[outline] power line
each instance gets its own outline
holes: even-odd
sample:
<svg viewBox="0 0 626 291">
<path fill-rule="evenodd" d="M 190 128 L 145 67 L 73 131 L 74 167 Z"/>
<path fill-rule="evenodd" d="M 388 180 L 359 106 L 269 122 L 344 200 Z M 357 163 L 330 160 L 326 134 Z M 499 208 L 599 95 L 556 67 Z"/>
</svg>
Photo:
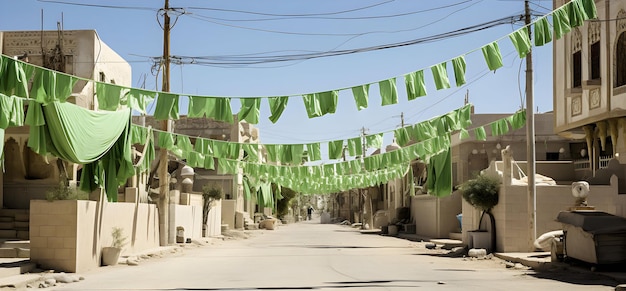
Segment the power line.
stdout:
<svg viewBox="0 0 626 291">
<path fill-rule="evenodd" d="M 347 10 L 331 12 L 322 13 L 302 14 L 279 14 L 256 12 L 252 11 L 248 11 L 229 9 L 218 8 L 196 7 L 188 7 L 188 9 L 203 10 L 219 11 L 224 12 L 233 12 L 238 13 L 258 15 L 267 16 L 293 17 L 321 16 L 322 15 L 334 15 L 352 12 L 371 8 L 389 3 L 395 1 L 393 0 L 386 1 L 371 5 L 358 8 L 355 8 Z"/>
<path fill-rule="evenodd" d="M 339 50 L 298 54 L 259 56 L 237 56 L 233 55 L 213 56 L 172 56 L 172 58 L 178 62 L 182 63 L 200 65 L 251 65 L 280 62 L 314 59 L 316 58 L 336 56 L 380 50 L 400 47 L 437 41 L 487 29 L 500 25 L 514 23 L 520 19 L 521 15 L 516 15 L 498 19 L 483 23 L 443 33 L 421 38 L 395 43 L 353 49 Z M 154 57 L 153 61 L 160 61 L 160 57 Z"/>
<path fill-rule="evenodd" d="M 38 0 L 36 1 L 40 2 L 69 5 L 78 6 L 92 7 L 101 8 L 118 9 L 139 10 L 156 11 L 159 9 L 147 7 L 127 6 L 118 6 L 108 5 L 94 4 L 78 3 L 62 1 L 50 0 Z"/>
<path fill-rule="evenodd" d="M 408 12 L 394 14 L 384 15 L 358 16 L 328 17 L 330 16 L 319 16 L 315 14 L 292 16 L 288 16 L 276 18 L 268 18 L 246 19 L 233 19 L 223 18 L 208 16 L 198 15 L 204 18 L 209 19 L 223 21 L 251 22 L 262 21 L 288 20 L 289 19 L 314 19 L 337 20 L 356 20 L 375 19 L 392 18 L 418 14 L 444 9 L 464 4 L 476 0 L 466 0 L 457 3 L 426 9 Z M 191 7 L 187 9 L 193 10 L 194 8 Z"/>
</svg>

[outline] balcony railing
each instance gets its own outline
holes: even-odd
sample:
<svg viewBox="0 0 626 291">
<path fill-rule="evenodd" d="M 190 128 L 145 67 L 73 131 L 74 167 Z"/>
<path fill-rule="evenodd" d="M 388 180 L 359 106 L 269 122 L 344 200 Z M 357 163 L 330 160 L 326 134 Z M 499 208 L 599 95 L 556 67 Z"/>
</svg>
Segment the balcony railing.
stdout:
<svg viewBox="0 0 626 291">
<path fill-rule="evenodd" d="M 608 155 L 606 156 L 599 156 L 599 169 L 607 168 L 610 160 L 613 159 L 613 155 Z"/>
<path fill-rule="evenodd" d="M 573 161 L 574 165 L 574 169 L 577 171 L 587 170 L 591 170 L 591 166 L 589 159 L 578 159 L 580 160 L 575 160 Z"/>
</svg>

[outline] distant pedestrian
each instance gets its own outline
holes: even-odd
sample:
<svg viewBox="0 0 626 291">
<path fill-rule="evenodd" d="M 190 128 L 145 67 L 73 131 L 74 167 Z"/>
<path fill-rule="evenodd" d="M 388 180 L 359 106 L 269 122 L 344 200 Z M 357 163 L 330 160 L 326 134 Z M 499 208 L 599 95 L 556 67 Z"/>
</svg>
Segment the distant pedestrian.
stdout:
<svg viewBox="0 0 626 291">
<path fill-rule="evenodd" d="M 311 220 L 312 218 L 313 211 L 313 207 L 311 206 L 309 206 L 307 210 L 307 214 L 308 220 Z"/>
</svg>

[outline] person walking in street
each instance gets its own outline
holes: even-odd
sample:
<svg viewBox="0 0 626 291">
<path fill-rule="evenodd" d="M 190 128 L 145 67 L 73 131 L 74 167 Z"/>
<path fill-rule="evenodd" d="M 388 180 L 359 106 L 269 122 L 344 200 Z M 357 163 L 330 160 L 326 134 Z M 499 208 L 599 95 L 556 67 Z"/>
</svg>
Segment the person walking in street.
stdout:
<svg viewBox="0 0 626 291">
<path fill-rule="evenodd" d="M 310 205 L 307 209 L 307 214 L 308 220 L 311 220 L 312 218 L 313 211 L 313 207 L 311 206 Z"/>
</svg>

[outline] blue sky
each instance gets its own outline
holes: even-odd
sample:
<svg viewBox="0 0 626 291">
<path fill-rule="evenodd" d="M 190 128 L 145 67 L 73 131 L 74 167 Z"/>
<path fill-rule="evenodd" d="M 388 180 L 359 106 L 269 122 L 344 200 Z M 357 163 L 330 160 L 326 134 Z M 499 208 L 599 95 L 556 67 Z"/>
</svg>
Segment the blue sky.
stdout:
<svg viewBox="0 0 626 291">
<path fill-rule="evenodd" d="M 171 65 L 172 92 L 222 97 L 235 96 L 252 97 L 294 95 L 340 89 L 397 77 L 400 103 L 382 107 L 377 84 L 370 87 L 369 108 L 357 112 L 351 91 L 341 90 L 337 113 L 309 120 L 300 97 L 292 97 L 284 114 L 276 124 L 270 123 L 267 101 L 262 102 L 260 129 L 262 143 L 303 143 L 357 137 L 364 126 L 369 133 L 389 132 L 400 126 L 400 115 L 404 114 L 406 124 L 413 124 L 462 107 L 467 90 L 477 113 L 513 113 L 524 104 L 524 60 L 518 57 L 506 36 L 521 26 L 522 22 L 498 26 L 469 34 L 424 44 L 301 61 L 242 66 Z M 430 1 L 342 0 L 297 1 L 289 0 L 251 1 L 204 1 L 170 0 L 170 6 L 185 8 L 185 14 L 179 16 L 171 35 L 171 55 L 214 56 L 254 54 L 269 52 L 285 54 L 351 49 L 390 44 L 435 35 L 504 17 L 523 14 L 524 0 L 456 0 Z M 162 55 L 162 31 L 157 22 L 156 11 L 164 2 L 155 0 L 112 1 L 94 0 L 73 2 L 101 5 L 144 7 L 151 9 L 116 9 L 80 6 L 24 0 L 20 1 L 6 1 L 0 11 L 0 30 L 40 30 L 41 9 L 45 10 L 44 29 L 53 31 L 63 12 L 64 29 L 95 29 L 102 40 L 133 65 L 133 86 L 138 87 L 143 76 L 147 76 L 146 88 L 156 90 L 161 88 L 152 72 L 149 57 Z M 535 110 L 546 112 L 552 110 L 552 45 L 534 48 Z M 437 92 L 428 67 L 466 53 L 468 85 L 455 87 L 450 63 L 448 66 L 452 88 Z M 425 68 L 428 96 L 407 102 L 402 75 Z M 498 39 L 505 66 L 495 72 L 488 72 L 482 54 L 478 48 Z M 530 5 L 535 14 L 545 14 L 553 2 L 532 0 Z M 308 17 L 269 16 L 264 14 L 299 15 L 307 13 Z M 238 112 L 239 100 L 232 100 L 233 111 Z M 227 11 L 223 10 L 247 11 L 255 14 Z M 391 142 L 389 133 L 384 141 Z M 404 16 L 382 17 L 400 14 Z"/>
</svg>

